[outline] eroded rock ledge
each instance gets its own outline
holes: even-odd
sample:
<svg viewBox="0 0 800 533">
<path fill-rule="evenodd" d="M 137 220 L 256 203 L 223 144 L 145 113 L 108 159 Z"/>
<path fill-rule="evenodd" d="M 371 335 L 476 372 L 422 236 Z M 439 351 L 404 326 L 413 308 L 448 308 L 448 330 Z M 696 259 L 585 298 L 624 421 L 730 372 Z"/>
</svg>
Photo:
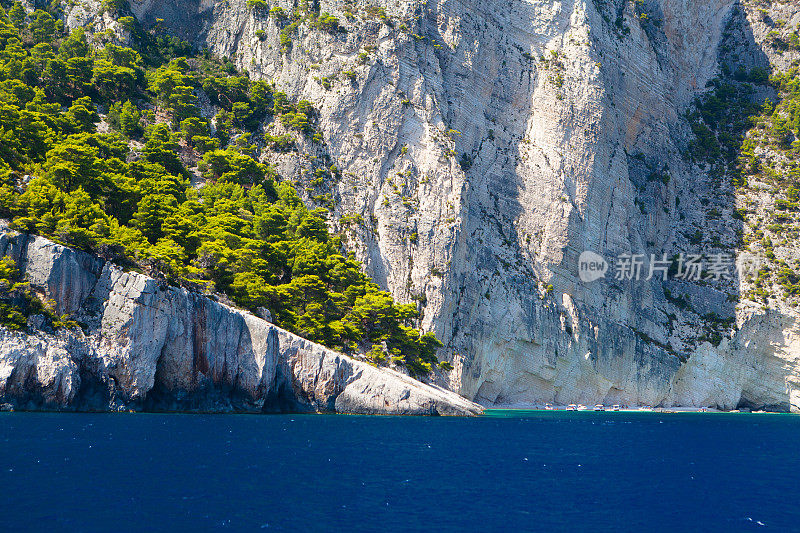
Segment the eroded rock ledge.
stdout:
<svg viewBox="0 0 800 533">
<path fill-rule="evenodd" d="M 145 275 L 124 271 L 111 263 L 41 238 L 2 230 L 0 234 L 0 254 L 12 257 L 37 291 L 56 302 L 58 314 L 68 313 L 81 324 L 84 330 L 26 333 L 0 328 L 0 404 L 7 403 L 18 409 L 187 411 L 220 412 L 316 412 L 423 415 L 473 415 L 481 413 L 481 407 L 451 392 L 428 385 L 392 370 L 376 368 L 289 333 L 260 318 L 183 289 L 165 286 Z"/>
</svg>

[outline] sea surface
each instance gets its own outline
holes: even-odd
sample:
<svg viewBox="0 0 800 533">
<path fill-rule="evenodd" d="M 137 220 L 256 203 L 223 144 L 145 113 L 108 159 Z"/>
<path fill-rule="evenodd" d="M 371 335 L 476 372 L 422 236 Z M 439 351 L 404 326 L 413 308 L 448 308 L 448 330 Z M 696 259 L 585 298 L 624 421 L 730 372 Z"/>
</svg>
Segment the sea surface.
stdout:
<svg viewBox="0 0 800 533">
<path fill-rule="evenodd" d="M 357 531 L 800 531 L 800 416 L 763 414 L 696 414 L 491 411 L 486 416 L 471 419 L 298 415 L 196 415 L 0 413 L 0 531 L 337 531 L 347 529 Z"/>
</svg>

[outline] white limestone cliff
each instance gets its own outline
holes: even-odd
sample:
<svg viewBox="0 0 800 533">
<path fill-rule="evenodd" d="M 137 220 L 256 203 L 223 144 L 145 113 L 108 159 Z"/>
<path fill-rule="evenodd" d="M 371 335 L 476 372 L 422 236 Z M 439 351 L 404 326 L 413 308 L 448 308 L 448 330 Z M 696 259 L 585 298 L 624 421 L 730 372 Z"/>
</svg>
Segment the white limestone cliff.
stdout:
<svg viewBox="0 0 800 533">
<path fill-rule="evenodd" d="M 446 344 L 442 354 L 455 364 L 447 386 L 485 405 L 526 405 L 569 402 L 800 409 L 798 315 L 793 309 L 754 309 L 748 302 L 732 303 L 740 288 L 735 280 L 726 288 L 668 283 L 666 289 L 692 298 L 689 310 L 669 299 L 661 282 L 579 281 L 577 255 L 589 249 L 611 259 L 625 253 L 677 253 L 693 250 L 686 235 L 700 229 L 711 235 L 701 251 L 708 253 L 735 248 L 738 221 L 730 217 L 735 195 L 681 155 L 692 136 L 683 112 L 718 72 L 720 49 L 732 20 L 740 38 L 736 45 L 747 67 L 781 63 L 761 43 L 766 32 L 751 15 L 757 9 L 734 0 L 648 0 L 636 3 L 611 0 L 532 0 L 511 2 L 462 0 L 318 2 L 319 11 L 334 13 L 346 31 L 327 33 L 301 23 L 288 54 L 280 50 L 280 21 L 237 0 L 195 2 L 130 0 L 131 11 L 146 25 L 162 18 L 168 29 L 233 61 L 253 77 L 273 80 L 281 91 L 316 103 L 328 153 L 343 177 L 327 184 L 335 199 L 334 217 L 359 214 L 364 223 L 339 227 L 371 276 L 401 301 L 422 300 L 422 329 L 435 332 Z M 312 162 L 296 155 L 266 154 L 286 177 L 308 185 Z M 736 318 L 736 329 L 717 347 L 702 339 L 708 313 Z M 703 201 L 720 208 L 722 220 L 709 222 Z M 782 16 L 795 21 L 798 9 L 791 4 L 778 4 Z M 651 180 L 652 169 L 668 169 L 669 180 Z M 290 12 L 298 6 L 286 0 L 269 2 Z M 68 21 L 84 13 L 85 5 L 68 12 Z"/>
</svg>

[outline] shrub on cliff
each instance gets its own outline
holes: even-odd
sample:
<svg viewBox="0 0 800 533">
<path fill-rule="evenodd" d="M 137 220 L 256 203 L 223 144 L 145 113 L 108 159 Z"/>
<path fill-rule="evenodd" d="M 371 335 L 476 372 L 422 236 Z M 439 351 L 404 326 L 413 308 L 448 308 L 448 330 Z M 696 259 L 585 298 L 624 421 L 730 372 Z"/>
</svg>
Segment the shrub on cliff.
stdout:
<svg viewBox="0 0 800 533">
<path fill-rule="evenodd" d="M 264 0 L 247 0 L 246 5 L 249 9 L 256 11 L 268 12 L 269 8 L 269 4 Z"/>
</svg>

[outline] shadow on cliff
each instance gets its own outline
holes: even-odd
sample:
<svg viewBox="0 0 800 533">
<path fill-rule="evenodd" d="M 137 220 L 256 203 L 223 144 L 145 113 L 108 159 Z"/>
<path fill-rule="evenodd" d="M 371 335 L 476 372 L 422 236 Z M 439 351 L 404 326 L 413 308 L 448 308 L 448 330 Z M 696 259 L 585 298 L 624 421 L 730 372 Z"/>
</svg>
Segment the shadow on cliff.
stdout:
<svg viewBox="0 0 800 533">
<path fill-rule="evenodd" d="M 734 257 L 742 250 L 745 221 L 737 209 L 737 187 L 746 183 L 747 170 L 740 158 L 745 137 L 755 118 L 763 114 L 763 104 L 767 99 L 776 100 L 777 94 L 769 82 L 772 71 L 769 59 L 757 42 L 743 6 L 738 2 L 733 8 L 718 48 L 719 76 L 708 84 L 707 92 L 696 99 L 694 108 L 687 115 L 694 137 L 687 148 L 689 160 L 704 166 L 707 172 L 692 174 L 696 181 L 688 183 L 688 193 L 678 198 L 704 216 L 704 224 L 685 224 L 684 212 L 680 211 L 679 230 L 688 249 L 703 252 L 713 265 L 713 254 L 727 254 Z M 726 339 L 730 341 L 727 356 L 734 364 L 745 367 L 747 362 L 739 359 L 748 349 L 744 347 L 749 341 L 736 333 L 736 307 L 745 295 L 741 294 L 741 275 L 756 275 L 756 273 L 734 269 L 731 282 L 727 284 L 709 282 L 691 283 L 674 281 L 663 285 L 665 298 L 674 309 L 695 314 L 700 330 L 699 343 L 707 342 L 716 347 Z M 763 384 L 744 382 L 738 403 L 727 407 L 788 411 L 790 407 L 789 392 L 769 399 L 758 394 Z"/>
<path fill-rule="evenodd" d="M 442 309 L 453 313 L 438 318 L 437 334 L 441 335 L 447 347 L 463 355 L 462 394 L 487 405 L 515 402 L 507 386 L 487 376 L 495 371 L 493 357 L 510 357 L 507 352 L 530 348 L 543 353 L 543 345 L 550 347 L 548 364 L 554 363 L 558 350 L 542 333 L 540 279 L 535 271 L 530 232 L 518 226 L 528 213 L 521 197 L 524 187 L 516 170 L 527 156 L 518 151 L 528 133 L 531 99 L 543 74 L 532 51 L 543 42 L 532 42 L 540 31 L 541 6 L 527 3 L 485 4 L 463 1 L 458 8 L 470 14 L 457 22 L 458 29 L 471 37 L 454 51 L 442 46 L 434 47 L 435 65 L 431 77 L 442 76 L 441 93 L 437 94 L 445 124 L 462 133 L 457 142 L 458 157 L 466 182 L 460 208 L 462 223 L 455 234 L 452 261 L 445 278 Z M 422 21 L 421 33 L 435 43 L 450 41 L 449 27 L 441 23 L 439 11 L 428 9 L 418 12 Z M 575 2 L 567 1 L 559 9 L 569 13 Z M 427 75 L 423 51 L 420 62 L 423 75 Z M 522 317 L 508 311 L 519 307 Z M 554 28 L 564 21 L 551 21 Z M 516 340 L 508 337 L 513 333 L 520 335 Z"/>
<path fill-rule="evenodd" d="M 203 0 L 164 0 L 147 3 L 138 10 L 135 5 L 131 8 L 142 25 L 147 28 L 161 27 L 165 26 L 169 29 L 169 33 L 178 37 L 193 45 L 197 45 L 205 42 L 208 30 L 213 17 L 213 3 L 209 3 Z"/>
</svg>

